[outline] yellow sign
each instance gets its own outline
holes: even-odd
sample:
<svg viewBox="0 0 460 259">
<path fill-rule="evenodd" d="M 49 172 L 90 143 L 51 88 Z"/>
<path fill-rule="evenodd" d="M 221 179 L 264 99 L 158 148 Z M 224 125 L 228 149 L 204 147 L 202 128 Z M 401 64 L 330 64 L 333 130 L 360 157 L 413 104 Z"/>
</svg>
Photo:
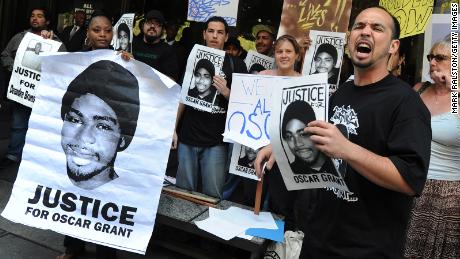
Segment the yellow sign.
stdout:
<svg viewBox="0 0 460 259">
<path fill-rule="evenodd" d="M 419 34 L 424 33 L 425 29 L 430 18 L 433 12 L 433 8 L 434 0 L 380 0 L 379 5 L 385 8 L 398 19 L 401 27 L 401 34 L 400 38 L 402 38 Z"/>
</svg>

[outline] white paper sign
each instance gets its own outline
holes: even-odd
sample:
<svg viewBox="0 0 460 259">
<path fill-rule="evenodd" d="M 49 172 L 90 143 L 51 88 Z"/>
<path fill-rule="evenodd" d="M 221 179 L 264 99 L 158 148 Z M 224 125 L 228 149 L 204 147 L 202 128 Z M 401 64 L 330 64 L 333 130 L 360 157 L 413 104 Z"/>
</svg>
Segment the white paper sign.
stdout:
<svg viewBox="0 0 460 259">
<path fill-rule="evenodd" d="M 441 40 L 448 35 L 450 35 L 451 31 L 450 25 L 451 23 L 451 14 L 433 14 L 426 28 L 424 35 L 424 48 L 423 57 L 422 80 L 425 81 L 432 81 L 429 71 L 430 69 L 430 65 L 426 57 L 430 52 L 432 46 L 437 42 Z M 459 30 L 456 31 L 459 32 Z"/>
<path fill-rule="evenodd" d="M 270 143 L 269 127 L 269 123 L 271 115 L 272 86 L 279 86 L 279 82 L 285 79 L 285 77 L 260 75 L 242 74 L 234 73 L 232 80 L 232 89 L 230 95 L 224 135 L 224 141 L 238 143 L 249 147 L 255 150 Z"/>
<path fill-rule="evenodd" d="M 116 50 L 122 50 L 132 53 L 133 29 L 133 23 L 135 15 L 134 13 L 129 13 L 127 14 L 123 14 L 117 23 L 115 24 L 114 29 L 113 36 L 111 44 Z"/>
<path fill-rule="evenodd" d="M 232 153 L 230 166 L 229 171 L 230 173 L 254 180 L 260 180 L 256 175 L 254 164 L 257 154 L 260 149 L 255 150 L 249 147 L 238 144 L 234 144 Z"/>
<path fill-rule="evenodd" d="M 192 50 L 188 58 L 182 89 L 182 103 L 203 111 L 217 113 L 225 113 L 224 98 L 217 90 L 213 84 L 213 79 L 214 75 L 220 75 L 225 78 L 225 76 L 222 69 L 225 57 L 225 51 L 212 48 L 196 44 Z"/>
<path fill-rule="evenodd" d="M 187 20 L 192 21 L 202 22 L 206 22 L 210 17 L 215 16 L 220 16 L 224 18 L 227 22 L 229 26 L 236 26 L 239 0 L 189 0 L 188 5 L 188 11 Z"/>
<path fill-rule="evenodd" d="M 342 177 L 337 171 L 336 167 L 331 159 L 316 148 L 309 135 L 304 132 L 304 129 L 308 123 L 314 120 L 328 120 L 328 106 L 329 96 L 327 82 L 327 76 L 324 72 L 319 74 L 311 75 L 284 80 L 280 82 L 280 87 L 273 88 L 273 95 L 279 98 L 272 98 L 273 102 L 273 108 L 270 126 L 271 141 L 275 157 L 287 189 L 293 190 L 330 187 L 342 190 L 348 191 L 347 187 Z"/>
<path fill-rule="evenodd" d="M 310 30 L 310 36 L 312 43 L 305 55 L 302 72 L 303 75 L 306 75 L 322 73 L 327 73 L 330 92 L 331 94 L 336 91 L 339 81 L 341 65 L 342 64 L 345 42 L 346 33 Z"/>
<path fill-rule="evenodd" d="M 269 70 L 274 68 L 275 62 L 274 58 L 264 55 L 252 50 L 249 50 L 245 60 L 246 66 L 248 68 L 248 72 L 251 74 L 257 74 L 262 71 L 265 70 Z"/>
<path fill-rule="evenodd" d="M 40 81 L 41 69 L 41 59 L 40 54 L 43 53 L 57 52 L 62 43 L 53 40 L 45 39 L 42 37 L 32 33 L 26 33 L 18 48 L 14 62 L 12 75 L 8 87 L 7 98 L 29 107 L 32 107 L 36 98 L 36 90 L 38 87 Z"/>
<path fill-rule="evenodd" d="M 146 250 L 153 228 L 170 148 L 180 94 L 178 86 L 167 88 L 156 73 L 148 66 L 135 60 L 125 61 L 112 50 L 97 50 L 88 52 L 43 57 L 42 79 L 30 120 L 22 160 L 11 196 L 2 216 L 14 222 L 54 231 L 98 244 L 143 254 Z"/>
</svg>

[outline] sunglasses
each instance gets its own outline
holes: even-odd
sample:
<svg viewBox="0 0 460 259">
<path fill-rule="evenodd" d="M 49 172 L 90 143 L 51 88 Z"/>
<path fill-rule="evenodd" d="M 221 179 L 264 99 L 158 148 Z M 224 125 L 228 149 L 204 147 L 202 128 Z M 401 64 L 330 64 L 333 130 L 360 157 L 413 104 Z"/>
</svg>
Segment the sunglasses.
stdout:
<svg viewBox="0 0 460 259">
<path fill-rule="evenodd" d="M 449 59 L 449 57 L 445 55 L 436 55 L 430 54 L 426 56 L 426 57 L 429 63 L 433 59 L 435 59 L 436 62 L 439 62 Z"/>
</svg>

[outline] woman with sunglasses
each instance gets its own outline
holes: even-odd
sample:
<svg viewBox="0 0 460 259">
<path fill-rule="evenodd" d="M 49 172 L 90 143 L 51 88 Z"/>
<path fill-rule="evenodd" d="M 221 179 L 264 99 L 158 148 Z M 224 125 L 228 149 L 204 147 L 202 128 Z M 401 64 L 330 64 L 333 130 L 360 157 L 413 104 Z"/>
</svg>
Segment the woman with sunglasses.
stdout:
<svg viewBox="0 0 460 259">
<path fill-rule="evenodd" d="M 451 40 L 450 35 L 432 46 L 430 53 L 427 57 L 430 65 L 430 76 L 433 82 L 418 83 L 414 87 L 431 113 L 432 138 L 430 164 L 426 184 L 421 196 L 415 199 L 408 228 L 405 254 L 406 258 L 460 258 L 460 125 L 460 115 L 451 113 Z"/>
</svg>

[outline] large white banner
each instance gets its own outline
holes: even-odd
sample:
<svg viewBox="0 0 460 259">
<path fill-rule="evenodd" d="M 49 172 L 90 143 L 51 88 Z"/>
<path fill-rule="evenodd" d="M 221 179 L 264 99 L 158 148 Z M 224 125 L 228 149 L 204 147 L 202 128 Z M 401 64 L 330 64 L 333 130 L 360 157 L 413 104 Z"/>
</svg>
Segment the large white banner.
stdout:
<svg viewBox="0 0 460 259">
<path fill-rule="evenodd" d="M 135 15 L 134 13 L 129 13 L 127 14 L 123 14 L 114 27 L 114 31 L 112 40 L 111 44 L 115 50 L 121 50 L 126 51 L 132 53 L 133 29 L 133 23 Z"/>
<path fill-rule="evenodd" d="M 125 61 L 112 50 L 99 50 L 83 53 L 76 53 L 43 57 L 42 78 L 36 101 L 30 119 L 22 160 L 10 199 L 1 216 L 14 222 L 40 228 L 52 230 L 84 240 L 116 248 L 144 254 L 146 250 L 153 228 L 170 148 L 180 94 L 179 87 L 169 80 L 164 81 L 148 66 L 135 60 Z"/>
<path fill-rule="evenodd" d="M 272 88 L 277 88 L 285 77 L 260 75 L 242 74 L 234 73 L 232 80 L 232 88 L 229 100 L 224 136 L 224 141 L 242 144 L 256 150 L 266 145 L 270 144 L 269 123 L 271 115 L 271 110 Z"/>
<path fill-rule="evenodd" d="M 239 0 L 188 0 L 188 11 L 187 20 L 192 21 L 202 22 L 206 22 L 210 17 L 215 16 L 220 16 L 224 18 L 227 22 L 229 26 L 236 26 Z"/>
<path fill-rule="evenodd" d="M 335 92 L 338 86 L 340 74 L 340 70 L 343 58 L 346 34 L 339 32 L 333 32 L 310 30 L 310 36 L 312 43 L 305 55 L 302 72 L 303 75 L 306 75 L 322 73 L 327 73 L 330 93 Z"/>
<path fill-rule="evenodd" d="M 275 62 L 274 58 L 264 55 L 252 50 L 249 50 L 247 55 L 245 59 L 246 67 L 248 68 L 248 72 L 251 74 L 257 74 L 262 71 L 265 70 L 269 70 L 274 68 Z"/>
<path fill-rule="evenodd" d="M 303 131 L 310 121 L 319 120 L 328 121 L 328 108 L 329 96 L 327 82 L 327 74 L 321 73 L 280 81 L 280 86 L 273 89 L 273 95 L 280 98 L 272 98 L 272 103 L 273 110 L 270 125 L 270 132 L 273 151 L 287 189 L 293 190 L 329 187 L 349 191 L 342 177 L 338 172 L 331 158 L 330 158 L 317 149 L 307 133 Z"/>
<path fill-rule="evenodd" d="M 219 93 L 213 83 L 213 77 L 216 75 L 220 75 L 225 78 L 225 75 L 222 70 L 225 57 L 225 51 L 212 48 L 196 44 L 193 48 L 188 58 L 186 69 L 182 86 L 182 101 L 184 104 L 206 112 L 221 113 L 225 111 L 223 96 Z"/>
<path fill-rule="evenodd" d="M 26 33 L 18 48 L 14 62 L 12 75 L 8 87 L 7 98 L 29 107 L 33 106 L 36 96 L 36 89 L 39 85 L 41 72 L 41 59 L 40 54 L 45 53 L 57 52 L 62 43 L 53 40 L 47 39 L 32 33 Z"/>
</svg>

